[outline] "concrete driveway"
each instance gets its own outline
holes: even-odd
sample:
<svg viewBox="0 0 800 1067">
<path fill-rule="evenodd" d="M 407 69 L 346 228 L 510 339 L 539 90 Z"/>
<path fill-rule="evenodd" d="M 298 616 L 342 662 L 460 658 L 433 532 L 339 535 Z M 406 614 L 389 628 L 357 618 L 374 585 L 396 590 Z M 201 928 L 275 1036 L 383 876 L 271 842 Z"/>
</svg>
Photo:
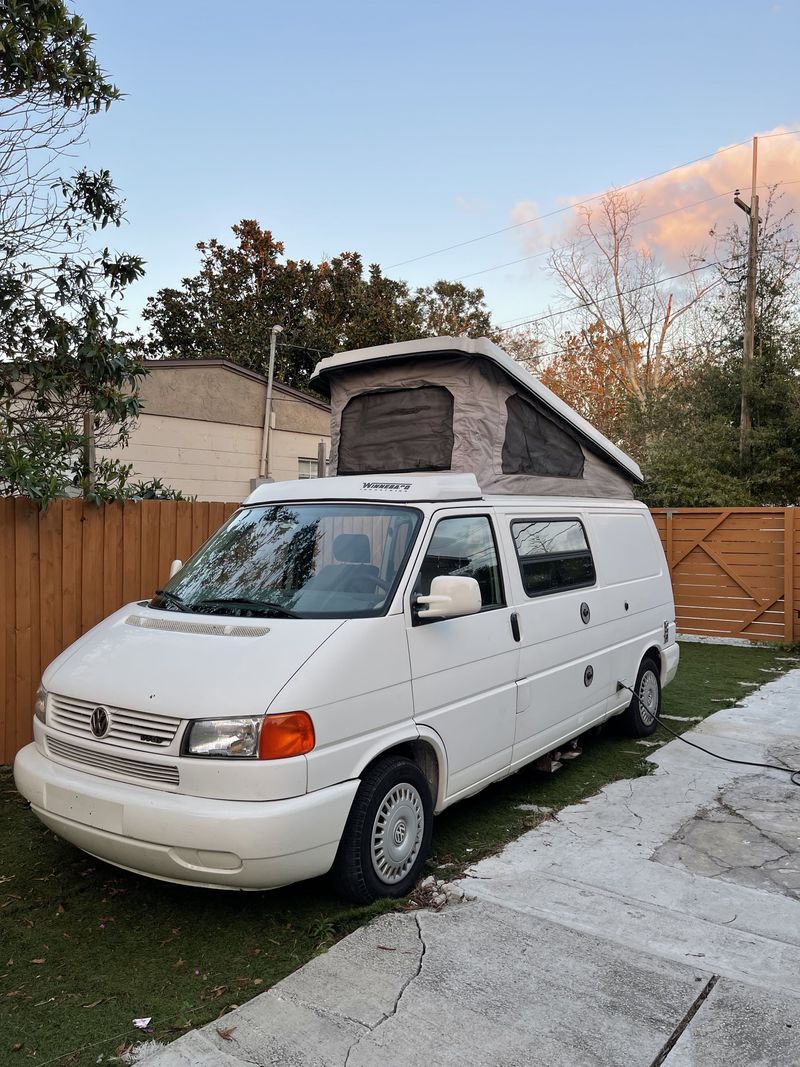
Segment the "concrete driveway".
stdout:
<svg viewBox="0 0 800 1067">
<path fill-rule="evenodd" d="M 247 1005 L 140 1062 L 156 1067 L 256 1064 L 286 1067 L 492 1065 L 668 1067 L 797 1066 L 800 1062 L 800 791 L 781 773 L 721 763 L 675 740 L 652 754 L 653 775 L 613 784 L 583 804 L 572 806 L 472 869 L 461 882 L 448 888 L 443 908 L 384 916 L 358 931 Z M 800 671 L 795 670 L 749 695 L 738 707 L 716 713 L 687 736 L 736 760 L 783 761 L 800 768 Z"/>
</svg>

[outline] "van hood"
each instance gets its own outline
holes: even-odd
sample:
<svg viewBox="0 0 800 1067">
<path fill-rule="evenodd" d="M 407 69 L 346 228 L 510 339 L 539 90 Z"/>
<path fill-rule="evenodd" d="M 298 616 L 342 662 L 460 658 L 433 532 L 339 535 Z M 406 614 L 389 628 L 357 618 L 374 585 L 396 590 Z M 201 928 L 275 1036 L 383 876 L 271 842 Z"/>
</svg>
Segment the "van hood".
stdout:
<svg viewBox="0 0 800 1067">
<path fill-rule="evenodd" d="M 78 700 L 187 719 L 263 714 L 275 696 L 316 650 L 344 623 L 339 619 L 236 618 L 172 612 L 131 603 L 100 623 L 62 653 L 45 671 L 42 682 L 48 691 Z"/>
</svg>

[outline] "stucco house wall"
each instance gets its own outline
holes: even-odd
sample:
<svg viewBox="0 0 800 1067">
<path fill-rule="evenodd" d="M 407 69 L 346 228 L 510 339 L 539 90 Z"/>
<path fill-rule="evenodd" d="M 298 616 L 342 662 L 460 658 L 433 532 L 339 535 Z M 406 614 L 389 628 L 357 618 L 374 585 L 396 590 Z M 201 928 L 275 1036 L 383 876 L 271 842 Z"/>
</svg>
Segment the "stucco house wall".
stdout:
<svg viewBox="0 0 800 1067">
<path fill-rule="evenodd" d="M 267 378 L 224 360 L 148 361 L 148 372 L 140 388 L 143 412 L 132 430 L 128 445 L 105 453 L 133 465 L 135 479 L 161 478 L 165 485 L 202 500 L 238 501 L 250 493 L 252 480 L 258 477 L 263 445 Z M 325 402 L 274 381 L 268 475 L 274 480 L 289 480 L 312 473 L 320 442 L 324 443 L 327 456 L 330 448 L 330 408 Z"/>
</svg>

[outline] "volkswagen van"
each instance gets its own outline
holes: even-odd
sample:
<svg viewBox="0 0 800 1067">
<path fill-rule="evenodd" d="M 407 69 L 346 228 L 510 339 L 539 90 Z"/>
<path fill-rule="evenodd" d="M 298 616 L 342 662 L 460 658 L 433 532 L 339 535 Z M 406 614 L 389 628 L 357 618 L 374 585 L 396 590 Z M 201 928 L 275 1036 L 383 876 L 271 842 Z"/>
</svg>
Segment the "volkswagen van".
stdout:
<svg viewBox="0 0 800 1067">
<path fill-rule="evenodd" d="M 216 888 L 261 890 L 330 873 L 341 893 L 356 902 L 408 893 L 425 863 L 436 813 L 538 760 L 615 715 L 635 737 L 654 730 L 663 686 L 673 678 L 678 663 L 673 600 L 664 554 L 649 511 L 634 499 L 486 494 L 472 474 L 445 472 L 355 475 L 262 485 L 151 599 L 128 604 L 80 638 L 46 669 L 35 701 L 35 740 L 18 754 L 14 770 L 17 786 L 44 825 L 93 856 L 155 878 Z M 632 701 L 617 681 L 633 687 L 640 698 Z"/>
</svg>

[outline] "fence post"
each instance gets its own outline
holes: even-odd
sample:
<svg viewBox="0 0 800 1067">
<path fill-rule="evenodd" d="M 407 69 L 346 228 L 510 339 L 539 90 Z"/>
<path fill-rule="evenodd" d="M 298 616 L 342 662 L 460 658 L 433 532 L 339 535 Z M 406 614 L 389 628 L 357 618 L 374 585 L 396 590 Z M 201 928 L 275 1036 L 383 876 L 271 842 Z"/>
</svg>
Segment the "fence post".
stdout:
<svg viewBox="0 0 800 1067">
<path fill-rule="evenodd" d="M 794 639 L 794 556 L 795 528 L 794 519 L 795 511 L 794 507 L 786 507 L 784 511 L 784 639 L 787 644 L 793 643 Z"/>
</svg>

